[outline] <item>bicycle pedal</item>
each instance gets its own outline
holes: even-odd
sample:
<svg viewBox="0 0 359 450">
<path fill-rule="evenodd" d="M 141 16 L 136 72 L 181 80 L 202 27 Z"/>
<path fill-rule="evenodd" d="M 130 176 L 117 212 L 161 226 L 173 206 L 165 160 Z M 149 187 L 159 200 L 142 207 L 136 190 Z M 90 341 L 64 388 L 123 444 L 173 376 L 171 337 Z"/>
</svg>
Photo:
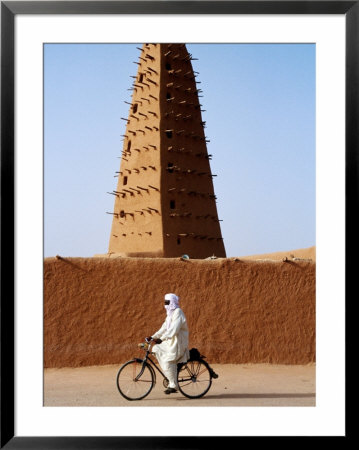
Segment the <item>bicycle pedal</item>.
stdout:
<svg viewBox="0 0 359 450">
<path fill-rule="evenodd" d="M 163 392 L 168 395 L 169 394 L 173 393 L 177 393 L 178 392 L 177 389 L 172 388 L 168 388 Z"/>
</svg>

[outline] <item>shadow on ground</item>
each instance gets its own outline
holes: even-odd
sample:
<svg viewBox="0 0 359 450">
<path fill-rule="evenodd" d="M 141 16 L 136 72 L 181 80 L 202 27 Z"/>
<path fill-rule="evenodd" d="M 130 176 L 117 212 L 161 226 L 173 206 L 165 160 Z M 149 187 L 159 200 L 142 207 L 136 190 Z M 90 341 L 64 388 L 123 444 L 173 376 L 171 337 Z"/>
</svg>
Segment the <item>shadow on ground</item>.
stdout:
<svg viewBox="0 0 359 450">
<path fill-rule="evenodd" d="M 254 394 L 235 394 L 227 393 L 229 394 L 211 395 L 206 395 L 202 398 L 211 399 L 249 399 L 254 398 L 252 399 L 271 398 L 316 398 L 314 393 L 303 394 L 297 393 L 291 394 L 293 393 L 276 393 L 260 394 L 262 393 Z M 183 398 L 178 398 L 178 400 L 187 400 L 184 396 Z"/>
</svg>

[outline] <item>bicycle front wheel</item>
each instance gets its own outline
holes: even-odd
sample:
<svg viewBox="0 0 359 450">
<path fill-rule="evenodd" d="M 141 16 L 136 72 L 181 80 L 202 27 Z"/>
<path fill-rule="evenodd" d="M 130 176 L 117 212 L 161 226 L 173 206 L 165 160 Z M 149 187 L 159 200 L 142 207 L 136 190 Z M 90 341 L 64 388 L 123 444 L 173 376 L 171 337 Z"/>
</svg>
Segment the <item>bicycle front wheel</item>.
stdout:
<svg viewBox="0 0 359 450">
<path fill-rule="evenodd" d="M 119 370 L 117 376 L 117 386 L 121 395 L 128 400 L 140 400 L 146 397 L 151 391 L 154 385 L 154 379 L 152 371 L 148 365 L 148 364 L 139 359 L 134 359 L 124 364 Z"/>
<path fill-rule="evenodd" d="M 180 392 L 185 396 L 189 398 L 199 398 L 205 395 L 211 387 L 212 381 L 209 368 L 206 362 L 202 360 L 196 361 L 189 361 L 181 366 L 178 371 L 177 379 Z"/>
</svg>

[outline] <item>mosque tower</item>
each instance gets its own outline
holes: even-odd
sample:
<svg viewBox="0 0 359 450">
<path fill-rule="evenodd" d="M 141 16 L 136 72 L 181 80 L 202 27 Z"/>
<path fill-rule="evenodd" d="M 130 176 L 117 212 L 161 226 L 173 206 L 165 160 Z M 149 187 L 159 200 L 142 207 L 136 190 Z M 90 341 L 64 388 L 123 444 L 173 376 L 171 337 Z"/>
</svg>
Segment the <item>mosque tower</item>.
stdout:
<svg viewBox="0 0 359 450">
<path fill-rule="evenodd" d="M 117 187 L 112 193 L 115 197 L 112 226 L 109 244 L 109 253 L 124 256 L 161 257 L 177 257 L 187 253 L 190 258 L 204 258 L 214 255 L 218 257 L 226 256 L 216 205 L 210 163 L 211 157 L 208 153 L 198 94 L 202 91 L 197 87 L 196 76 L 191 64 L 192 56 L 188 53 L 185 44 L 143 44 L 139 58 L 135 63 L 138 67 L 137 75 L 133 76 L 132 97 L 127 118 L 121 118 L 127 122 L 120 168 Z"/>
</svg>

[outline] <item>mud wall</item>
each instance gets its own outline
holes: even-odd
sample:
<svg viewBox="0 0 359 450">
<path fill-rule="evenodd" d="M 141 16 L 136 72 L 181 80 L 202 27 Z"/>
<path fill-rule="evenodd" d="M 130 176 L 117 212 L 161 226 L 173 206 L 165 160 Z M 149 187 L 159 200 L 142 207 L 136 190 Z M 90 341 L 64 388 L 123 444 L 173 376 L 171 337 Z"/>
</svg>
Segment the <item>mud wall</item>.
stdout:
<svg viewBox="0 0 359 450">
<path fill-rule="evenodd" d="M 306 261 L 256 261 L 232 259 L 202 260 L 189 260 L 153 258 L 67 258 L 63 259 L 47 258 L 44 263 L 44 367 L 88 366 L 121 363 L 128 359 L 142 354 L 137 345 L 144 337 L 157 331 L 166 317 L 162 299 L 165 293 L 174 292 L 180 296 L 180 302 L 188 320 L 190 332 L 190 347 L 197 347 L 212 363 L 258 363 L 305 364 L 315 361 L 315 263 Z"/>
</svg>

